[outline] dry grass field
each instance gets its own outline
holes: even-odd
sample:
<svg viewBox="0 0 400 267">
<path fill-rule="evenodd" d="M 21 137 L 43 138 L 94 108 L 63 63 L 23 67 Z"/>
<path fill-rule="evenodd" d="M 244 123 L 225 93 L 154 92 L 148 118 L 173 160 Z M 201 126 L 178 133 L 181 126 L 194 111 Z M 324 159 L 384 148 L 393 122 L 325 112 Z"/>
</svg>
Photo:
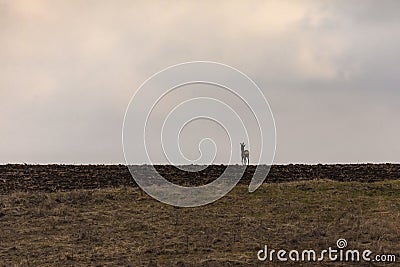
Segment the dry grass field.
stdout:
<svg viewBox="0 0 400 267">
<path fill-rule="evenodd" d="M 203 207 L 191 208 L 177 208 L 157 202 L 135 187 L 69 190 L 64 192 L 12 192 L 0 195 L 0 265 L 7 266 L 232 266 L 282 266 L 280 262 L 259 262 L 256 253 L 266 245 L 276 249 L 311 249 L 320 250 L 335 247 L 337 238 L 346 238 L 349 248 L 362 250 L 367 248 L 375 253 L 395 254 L 400 262 L 400 180 L 392 180 L 368 183 L 335 181 L 320 179 L 316 180 L 265 184 L 254 193 L 247 193 L 247 185 L 239 185 L 226 196 L 218 201 Z M 349 263 L 321 262 L 319 266 L 349 266 Z M 284 263 L 283 265 L 315 266 L 315 263 Z M 366 262 L 353 265 L 366 267 Z M 396 266 L 397 262 L 382 266 Z M 369 266 L 380 266 L 371 262 Z"/>
</svg>

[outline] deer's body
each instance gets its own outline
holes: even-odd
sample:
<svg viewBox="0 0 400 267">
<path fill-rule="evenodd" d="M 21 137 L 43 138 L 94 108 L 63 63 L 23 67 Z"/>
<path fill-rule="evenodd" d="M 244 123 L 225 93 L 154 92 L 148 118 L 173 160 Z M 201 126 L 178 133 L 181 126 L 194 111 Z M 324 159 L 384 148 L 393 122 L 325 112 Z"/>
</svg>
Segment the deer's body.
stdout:
<svg viewBox="0 0 400 267">
<path fill-rule="evenodd" d="M 249 151 L 244 149 L 245 148 L 245 144 L 243 143 L 241 143 L 241 151 L 242 165 L 249 165 Z"/>
</svg>

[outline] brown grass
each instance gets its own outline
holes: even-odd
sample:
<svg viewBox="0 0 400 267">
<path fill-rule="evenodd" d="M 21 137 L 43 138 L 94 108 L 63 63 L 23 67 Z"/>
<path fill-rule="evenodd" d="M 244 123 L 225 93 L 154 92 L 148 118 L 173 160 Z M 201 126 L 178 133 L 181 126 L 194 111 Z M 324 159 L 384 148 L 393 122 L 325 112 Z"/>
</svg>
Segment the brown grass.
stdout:
<svg viewBox="0 0 400 267">
<path fill-rule="evenodd" d="M 0 261 L 2 265 L 43 266 L 158 266 L 273 266 L 279 263 L 258 262 L 256 252 L 265 245 L 277 249 L 311 249 L 320 250 L 335 247 L 337 238 L 345 238 L 352 249 L 369 249 L 376 253 L 396 254 L 399 262 L 400 242 L 400 181 L 387 181 L 372 183 L 338 182 L 319 180 L 264 185 L 254 193 L 248 193 L 246 185 L 240 185 L 219 201 L 203 207 L 191 208 L 177 208 L 157 202 L 136 188 L 99 189 L 49 193 L 23 193 L 17 192 L 0 196 Z"/>
</svg>

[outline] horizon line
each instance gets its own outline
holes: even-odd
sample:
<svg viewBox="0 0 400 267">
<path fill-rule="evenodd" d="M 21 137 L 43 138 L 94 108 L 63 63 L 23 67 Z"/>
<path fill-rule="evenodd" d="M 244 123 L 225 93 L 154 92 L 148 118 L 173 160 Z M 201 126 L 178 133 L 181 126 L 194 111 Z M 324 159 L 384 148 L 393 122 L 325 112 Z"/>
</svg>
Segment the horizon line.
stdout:
<svg viewBox="0 0 400 267">
<path fill-rule="evenodd" d="M 25 165 L 30 166 L 28 165 L 39 166 L 53 165 L 70 166 L 117 166 L 121 165 L 126 166 L 222 166 L 245 166 L 239 163 L 233 164 L 220 163 L 210 164 L 175 164 L 177 165 L 161 163 L 150 164 L 144 163 L 140 164 L 112 163 L 103 163 L 99 162 L 87 163 L 79 163 L 75 162 L 71 163 L 61 162 L 37 163 L 27 162 L 13 162 L 5 163 L 1 162 L 0 166 L 11 165 Z M 311 165 L 309 166 L 316 165 L 368 165 L 366 164 L 374 165 L 391 164 L 393 165 L 400 164 L 400 162 L 322 162 L 318 163 L 296 162 L 289 162 L 287 163 L 273 163 L 269 165 L 267 164 L 250 164 L 247 166 L 273 166 L 296 165 Z"/>
</svg>

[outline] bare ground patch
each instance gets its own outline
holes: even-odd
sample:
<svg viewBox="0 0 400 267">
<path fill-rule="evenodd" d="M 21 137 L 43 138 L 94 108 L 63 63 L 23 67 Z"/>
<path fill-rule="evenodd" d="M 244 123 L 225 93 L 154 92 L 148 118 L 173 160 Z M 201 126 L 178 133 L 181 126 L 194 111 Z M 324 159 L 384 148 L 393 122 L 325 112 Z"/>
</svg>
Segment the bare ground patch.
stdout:
<svg viewBox="0 0 400 267">
<path fill-rule="evenodd" d="M 247 193 L 247 185 L 240 185 L 219 201 L 203 207 L 191 208 L 176 208 L 157 202 L 134 187 L 74 190 L 65 192 L 17 192 L 1 195 L 0 201 L 0 262 L 5 266 L 15 265 L 32 266 L 85 266 L 89 265 L 132 266 L 272 266 L 278 263 L 259 263 L 255 253 L 265 245 L 278 249 L 311 249 L 320 250 L 335 247 L 337 238 L 346 238 L 351 249 L 369 249 L 375 253 L 394 253 L 400 261 L 400 181 L 385 181 L 369 183 L 351 182 L 337 182 L 326 180 L 265 184 L 254 193 Z M 326 265 L 349 266 L 343 263 L 324 263 Z M 302 263 L 311 266 L 315 264 Z"/>
</svg>

